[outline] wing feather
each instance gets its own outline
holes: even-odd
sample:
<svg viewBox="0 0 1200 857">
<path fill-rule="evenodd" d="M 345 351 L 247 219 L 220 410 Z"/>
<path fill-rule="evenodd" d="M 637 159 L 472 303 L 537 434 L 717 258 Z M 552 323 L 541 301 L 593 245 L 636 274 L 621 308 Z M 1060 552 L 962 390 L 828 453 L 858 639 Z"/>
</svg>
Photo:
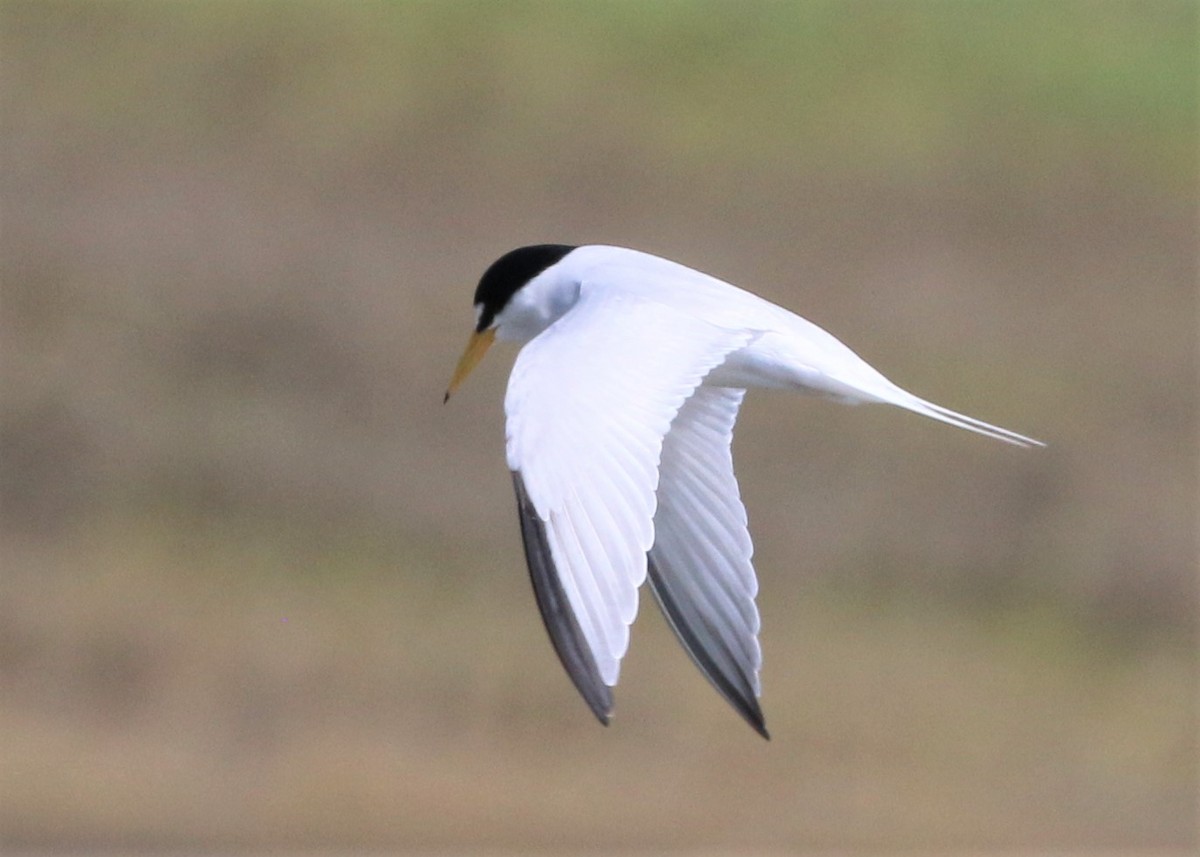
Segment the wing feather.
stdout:
<svg viewBox="0 0 1200 857">
<path fill-rule="evenodd" d="M 730 444 L 744 390 L 702 386 L 682 406 L 662 447 L 655 529 L 657 538 L 650 552 L 649 580 L 655 597 L 682 644 L 711 683 L 760 734 L 768 738 L 759 702 L 761 651 L 757 637 L 761 621 L 754 600 L 758 587 L 751 561 L 753 549 L 734 473 Z"/>
<path fill-rule="evenodd" d="M 658 569 L 652 559 L 649 567 L 653 593 L 676 635 L 697 666 L 710 681 L 714 687 L 758 733 L 769 740 L 762 713 L 753 689 L 742 674 L 730 666 L 738 661 L 720 636 L 715 636 L 704 614 L 697 611 L 696 602 L 684 599 L 677 600 L 678 591 L 666 584 L 658 574 Z"/>
<path fill-rule="evenodd" d="M 611 708 L 611 697 L 597 694 L 597 682 L 608 688 L 616 684 L 637 609 L 637 590 L 646 577 L 648 552 L 654 542 L 654 519 L 663 439 L 680 409 L 712 368 L 751 340 L 752 332 L 724 329 L 625 291 L 583 288 L 577 305 L 523 348 L 514 366 L 506 396 L 508 464 L 514 475 L 524 528 L 534 534 L 524 539 L 531 577 L 554 646 L 576 686 L 602 721 Z M 571 620 L 563 616 L 557 598 L 565 601 Z"/>
<path fill-rule="evenodd" d="M 585 638 L 555 569 L 544 524 L 534 509 L 519 473 L 514 473 L 513 478 L 525 551 L 537 603 L 556 652 L 578 690 L 601 723 L 607 726 L 612 709 L 612 690 L 603 682 Z"/>
</svg>

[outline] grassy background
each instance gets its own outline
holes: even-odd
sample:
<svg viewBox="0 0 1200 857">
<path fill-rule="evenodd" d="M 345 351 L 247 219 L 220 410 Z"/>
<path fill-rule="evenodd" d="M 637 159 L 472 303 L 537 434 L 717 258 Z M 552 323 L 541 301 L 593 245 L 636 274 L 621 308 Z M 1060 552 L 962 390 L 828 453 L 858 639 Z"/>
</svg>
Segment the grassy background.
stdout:
<svg viewBox="0 0 1200 857">
<path fill-rule="evenodd" d="M 914 3 L 0 3 L 0 525 L 0 844 L 23 848 L 770 849 L 1180 848 L 1197 845 L 1196 444 L 1197 6 L 1184 2 Z M 471 324 L 470 295 L 482 268 L 511 246 L 544 241 L 619 243 L 661 253 L 745 285 L 825 325 L 898 382 L 940 403 L 1050 441 L 1045 452 L 1021 452 L 898 413 L 762 394 L 748 400 L 734 445 L 762 581 L 765 706 L 774 741 L 759 741 L 694 672 L 651 607 L 638 620 L 611 729 L 597 728 L 559 670 L 530 598 L 502 453 L 502 389 L 510 355 L 495 354 L 448 407 L 439 397 Z"/>
</svg>

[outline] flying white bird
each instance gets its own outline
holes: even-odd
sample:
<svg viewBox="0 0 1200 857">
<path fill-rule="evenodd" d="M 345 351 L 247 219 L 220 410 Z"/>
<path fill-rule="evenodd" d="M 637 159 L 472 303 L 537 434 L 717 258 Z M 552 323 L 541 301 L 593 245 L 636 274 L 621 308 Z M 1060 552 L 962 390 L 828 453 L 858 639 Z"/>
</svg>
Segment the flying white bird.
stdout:
<svg viewBox="0 0 1200 857">
<path fill-rule="evenodd" d="M 761 658 L 753 549 L 730 455 L 733 428 L 746 388 L 789 389 L 855 403 L 886 403 L 1015 445 L 1041 445 L 1039 441 L 935 405 L 896 386 L 826 331 L 793 313 L 723 281 L 654 255 L 612 246 L 536 245 L 512 250 L 488 267 L 475 291 L 476 328 L 446 390 L 447 400 L 496 340 L 525 343 L 514 364 L 505 398 L 507 462 L 513 476 L 526 557 L 537 602 L 555 650 L 578 690 L 599 720 L 607 725 L 621 663 L 638 606 L 638 589 L 648 577 L 650 588 L 679 640 L 711 683 L 763 737 L 768 737 L 759 703 Z"/>
</svg>

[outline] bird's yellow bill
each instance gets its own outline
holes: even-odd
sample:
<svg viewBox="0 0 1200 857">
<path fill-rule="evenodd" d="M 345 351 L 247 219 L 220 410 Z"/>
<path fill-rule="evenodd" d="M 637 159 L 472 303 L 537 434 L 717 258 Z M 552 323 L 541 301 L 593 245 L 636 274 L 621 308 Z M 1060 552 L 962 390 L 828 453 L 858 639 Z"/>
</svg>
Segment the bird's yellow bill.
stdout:
<svg viewBox="0 0 1200 857">
<path fill-rule="evenodd" d="M 472 334 L 451 379 L 444 398 L 444 402 L 448 400 L 451 395 L 465 379 L 480 361 L 495 339 L 495 328 L 490 328 L 484 331 Z"/>
</svg>

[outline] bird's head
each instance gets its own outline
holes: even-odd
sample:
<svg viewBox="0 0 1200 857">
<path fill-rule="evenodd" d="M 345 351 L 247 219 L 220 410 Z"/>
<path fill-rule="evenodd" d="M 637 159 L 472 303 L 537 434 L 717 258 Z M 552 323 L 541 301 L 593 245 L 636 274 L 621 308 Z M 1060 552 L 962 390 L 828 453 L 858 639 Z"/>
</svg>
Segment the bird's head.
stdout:
<svg viewBox="0 0 1200 857">
<path fill-rule="evenodd" d="M 506 313 L 514 297 L 529 283 L 576 248 L 568 245 L 545 244 L 522 247 L 508 252 L 492 263 L 482 276 L 475 292 L 474 305 L 476 316 L 476 326 L 458 363 L 444 396 L 444 403 L 476 366 L 499 334 L 500 338 L 521 338 L 517 336 L 505 337 L 506 323 L 510 321 Z"/>
</svg>

